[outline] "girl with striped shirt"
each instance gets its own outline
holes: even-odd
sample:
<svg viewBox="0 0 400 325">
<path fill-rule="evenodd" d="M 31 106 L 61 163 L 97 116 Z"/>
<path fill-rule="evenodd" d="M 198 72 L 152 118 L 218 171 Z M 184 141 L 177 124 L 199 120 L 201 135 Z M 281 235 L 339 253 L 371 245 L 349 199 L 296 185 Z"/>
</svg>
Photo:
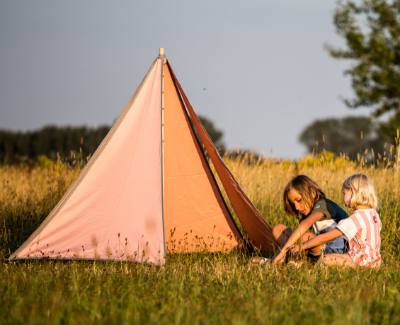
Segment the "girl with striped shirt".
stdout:
<svg viewBox="0 0 400 325">
<path fill-rule="evenodd" d="M 359 173 L 349 177 L 344 181 L 342 189 L 343 195 L 343 200 L 347 208 L 354 211 L 352 215 L 348 218 L 341 220 L 336 227 L 328 232 L 317 236 L 301 244 L 293 245 L 291 249 L 293 254 L 297 252 L 315 247 L 342 236 L 349 242 L 349 249 L 347 254 L 326 254 L 324 258 L 325 264 L 339 266 L 346 265 L 350 266 L 379 267 L 381 263 L 380 247 L 381 243 L 380 232 L 382 227 L 382 223 L 376 210 L 378 203 L 377 195 L 371 180 L 365 174 Z"/>
</svg>

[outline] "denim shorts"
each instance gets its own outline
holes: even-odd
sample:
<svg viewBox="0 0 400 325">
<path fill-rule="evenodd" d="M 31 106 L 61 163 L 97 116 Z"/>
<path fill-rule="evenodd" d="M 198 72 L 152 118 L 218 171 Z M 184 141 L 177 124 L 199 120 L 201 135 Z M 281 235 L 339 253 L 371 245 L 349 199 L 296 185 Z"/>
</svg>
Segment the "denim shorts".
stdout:
<svg viewBox="0 0 400 325">
<path fill-rule="evenodd" d="M 313 260 L 318 260 L 322 254 L 329 254 L 333 253 L 342 254 L 346 252 L 347 252 L 346 246 L 347 242 L 342 236 L 340 236 L 324 244 L 321 250 L 321 252 L 315 253 L 314 253 L 310 251 L 309 252 L 307 256 L 308 257 Z M 321 232 L 320 234 L 324 233 L 325 232 Z"/>
<path fill-rule="evenodd" d="M 341 254 L 345 253 L 345 241 L 343 237 L 341 236 L 338 237 L 326 243 L 325 249 L 324 252 L 326 254 L 336 253 Z"/>
</svg>

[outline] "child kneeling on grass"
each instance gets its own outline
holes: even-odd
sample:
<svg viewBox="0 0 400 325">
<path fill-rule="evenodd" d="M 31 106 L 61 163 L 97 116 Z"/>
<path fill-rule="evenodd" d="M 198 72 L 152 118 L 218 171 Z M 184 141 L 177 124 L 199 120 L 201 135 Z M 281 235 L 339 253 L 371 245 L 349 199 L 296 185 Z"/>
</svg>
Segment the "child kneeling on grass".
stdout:
<svg viewBox="0 0 400 325">
<path fill-rule="evenodd" d="M 349 177 L 344 181 L 342 189 L 344 203 L 348 209 L 354 211 L 350 217 L 339 222 L 335 228 L 327 233 L 321 234 L 305 242 L 292 246 L 291 251 L 294 254 L 302 250 L 308 250 L 340 237 L 343 236 L 349 243 L 349 249 L 347 254 L 326 254 L 323 260 L 325 264 L 339 266 L 345 265 L 350 266 L 380 267 L 381 261 L 380 249 L 381 243 L 380 232 L 382 227 L 382 223 L 376 210 L 378 203 L 377 195 L 371 180 L 365 174 L 359 173 Z"/>
</svg>

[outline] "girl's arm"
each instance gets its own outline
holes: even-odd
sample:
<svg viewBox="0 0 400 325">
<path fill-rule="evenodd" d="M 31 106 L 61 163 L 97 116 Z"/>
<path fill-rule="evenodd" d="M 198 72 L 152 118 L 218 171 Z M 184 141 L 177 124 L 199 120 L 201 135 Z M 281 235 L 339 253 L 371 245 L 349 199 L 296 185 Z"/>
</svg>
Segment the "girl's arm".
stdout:
<svg viewBox="0 0 400 325">
<path fill-rule="evenodd" d="M 301 250 L 306 250 L 323 244 L 329 241 L 339 237 L 343 235 L 343 233 L 337 228 L 335 228 L 330 231 L 326 233 L 317 236 L 301 244 L 294 245 L 291 249 L 292 253 L 295 253 Z"/>
<path fill-rule="evenodd" d="M 277 254 L 273 260 L 273 263 L 278 263 L 283 262 L 285 256 L 288 249 L 294 245 L 296 244 L 296 243 L 302 235 L 304 235 L 313 224 L 321 219 L 324 215 L 323 213 L 319 212 L 315 212 L 311 214 L 306 218 L 306 219 L 301 222 L 298 226 L 292 233 L 288 240 L 282 248 L 280 252 Z"/>
</svg>

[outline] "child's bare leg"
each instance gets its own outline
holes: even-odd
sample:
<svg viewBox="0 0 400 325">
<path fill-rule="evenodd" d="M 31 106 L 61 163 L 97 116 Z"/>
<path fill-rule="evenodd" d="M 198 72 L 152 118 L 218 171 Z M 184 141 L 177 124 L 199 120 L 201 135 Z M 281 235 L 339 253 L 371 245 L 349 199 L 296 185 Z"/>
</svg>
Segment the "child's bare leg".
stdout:
<svg viewBox="0 0 400 325">
<path fill-rule="evenodd" d="M 272 232 L 273 232 L 273 236 L 281 249 L 284 246 L 291 235 L 293 231 L 292 229 L 283 224 L 276 224 L 278 225 L 274 226 Z M 297 243 L 303 243 L 308 240 L 316 236 L 312 232 L 307 232 L 301 236 Z M 318 253 L 321 251 L 322 245 L 318 246 L 310 249 L 310 251 L 314 253 Z M 307 255 L 307 251 L 305 251 L 304 254 Z"/>
<path fill-rule="evenodd" d="M 281 249 L 285 244 L 293 232 L 291 228 L 289 228 L 285 225 L 281 224 L 276 224 L 278 225 L 274 226 L 272 230 L 273 236 L 275 240 Z"/>
<path fill-rule="evenodd" d="M 359 266 L 355 263 L 353 261 L 349 255 L 347 254 L 326 254 L 324 258 L 324 263 L 331 266 L 345 266 L 356 267 Z"/>
<path fill-rule="evenodd" d="M 274 226 L 272 232 L 273 232 L 273 236 L 275 240 L 281 248 L 285 245 L 287 241 L 293 232 L 294 231 L 290 228 L 282 224 L 276 224 L 278 225 Z M 314 234 L 310 232 L 306 232 L 306 233 L 302 235 L 300 239 L 296 242 L 299 243 L 303 243 L 308 240 L 316 236 Z M 311 249 L 311 251 L 315 252 L 319 252 L 321 249 L 322 245 Z"/>
<path fill-rule="evenodd" d="M 316 235 L 310 232 L 306 232 L 305 234 L 301 236 L 297 243 L 300 244 L 305 242 L 315 237 L 316 237 Z M 319 245 L 321 246 L 317 246 L 310 249 L 309 250 L 314 253 L 319 253 L 321 250 L 323 246 L 324 245 Z M 306 250 L 305 252 L 307 252 Z"/>
<path fill-rule="evenodd" d="M 314 247 L 294 254 L 294 256 L 287 256 L 287 261 L 288 265 L 292 266 L 297 267 L 301 266 L 305 261 L 305 257 L 309 256 L 310 252 L 316 257 L 313 258 L 317 259 L 321 256 L 322 252 L 321 251 L 323 245 L 319 245 L 321 246 Z M 316 236 L 315 234 L 308 232 L 304 234 L 298 239 L 297 244 L 301 244 L 311 239 Z M 302 260 L 299 260 L 299 257 L 302 257 Z"/>
<path fill-rule="evenodd" d="M 278 224 L 273 228 L 272 233 L 273 231 L 273 236 L 275 240 L 278 244 L 281 249 L 285 244 L 292 233 L 292 230 L 286 226 L 282 224 Z M 260 262 L 264 260 L 264 258 L 260 256 L 256 256 L 256 257 L 251 258 L 251 266 L 257 266 L 261 263 Z M 279 251 L 275 253 L 278 255 Z"/>
</svg>

